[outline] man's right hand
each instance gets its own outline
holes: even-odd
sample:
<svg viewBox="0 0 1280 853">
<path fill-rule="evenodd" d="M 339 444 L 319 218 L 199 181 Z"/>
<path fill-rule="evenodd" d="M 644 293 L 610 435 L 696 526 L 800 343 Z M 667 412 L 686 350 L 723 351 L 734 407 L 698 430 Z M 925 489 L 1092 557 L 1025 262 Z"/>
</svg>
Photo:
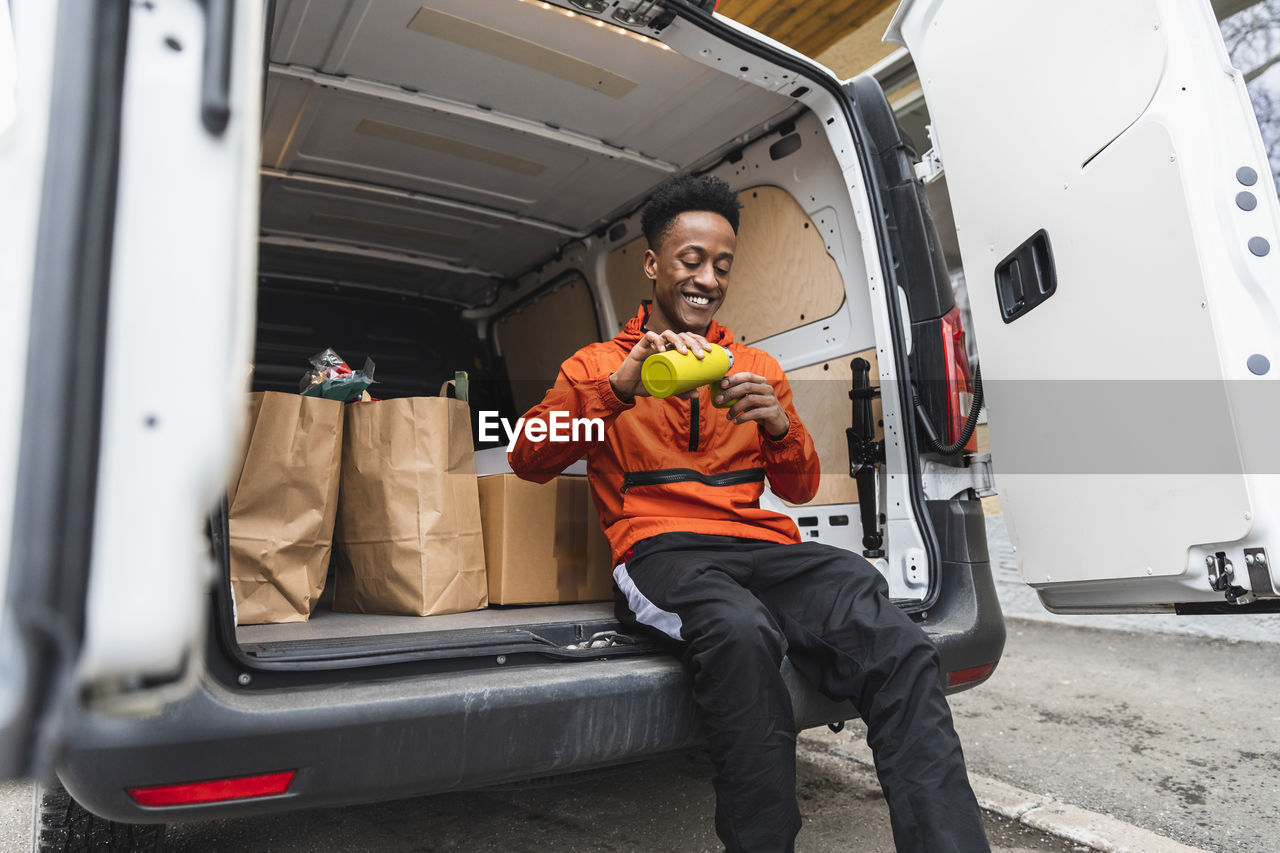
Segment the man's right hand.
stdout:
<svg viewBox="0 0 1280 853">
<path fill-rule="evenodd" d="M 621 365 L 609 378 L 615 395 L 624 402 L 629 402 L 637 396 L 648 396 L 641 381 L 641 367 L 645 359 L 650 355 L 673 348 L 682 354 L 692 351 L 698 359 L 704 358 L 711 348 L 706 338 L 694 333 L 667 330 L 660 334 L 647 330 L 643 337 L 637 342 Z M 697 394 L 697 389 L 677 396 L 687 398 Z"/>
</svg>

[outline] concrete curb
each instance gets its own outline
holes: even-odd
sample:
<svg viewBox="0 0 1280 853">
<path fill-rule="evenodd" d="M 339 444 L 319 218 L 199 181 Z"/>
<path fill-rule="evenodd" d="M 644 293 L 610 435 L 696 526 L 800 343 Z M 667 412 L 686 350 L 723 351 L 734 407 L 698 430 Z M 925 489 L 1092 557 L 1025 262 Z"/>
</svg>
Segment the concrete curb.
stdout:
<svg viewBox="0 0 1280 853">
<path fill-rule="evenodd" d="M 1019 789 L 993 778 L 971 773 L 970 779 L 980 806 L 987 810 L 1036 829 L 1104 853 L 1205 853 L 1198 848 L 1193 848 L 1122 821 Z"/>
<path fill-rule="evenodd" d="M 1102 853 L 1206 853 L 1203 849 L 1191 847 L 1122 821 L 1056 800 L 1049 796 L 1033 794 L 996 779 L 970 772 L 970 781 L 981 808 L 1032 828 Z M 831 769 L 838 763 L 846 769 L 850 761 L 869 771 L 874 782 L 874 767 L 869 747 L 860 742 L 833 743 L 831 735 L 823 730 L 802 733 L 797 743 L 799 754 L 813 762 Z"/>
</svg>

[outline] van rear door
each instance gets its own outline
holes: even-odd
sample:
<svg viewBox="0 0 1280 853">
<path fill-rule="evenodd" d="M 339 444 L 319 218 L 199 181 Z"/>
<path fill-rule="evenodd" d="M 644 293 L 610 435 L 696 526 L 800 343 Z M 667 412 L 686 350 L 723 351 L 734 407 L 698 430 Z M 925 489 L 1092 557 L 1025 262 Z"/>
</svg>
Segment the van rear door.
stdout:
<svg viewBox="0 0 1280 853">
<path fill-rule="evenodd" d="M 933 122 L 933 138 L 948 179 L 978 342 L 996 476 L 1025 578 L 1052 610 L 1087 612 L 1148 609 L 1235 610 L 1274 608 L 1280 577 L 1272 562 L 1280 555 L 1280 463 L 1273 438 L 1280 367 L 1280 212 L 1268 162 L 1240 72 L 1231 67 L 1209 3 L 1150 0 L 1028 4 L 1019 0 L 904 0 L 886 38 L 907 45 L 916 63 Z"/>
<path fill-rule="evenodd" d="M 0 776 L 42 773 L 63 737 L 59 712 L 78 700 L 111 712 L 152 712 L 194 680 L 212 562 L 201 522 L 221 494 L 248 371 L 256 238 L 257 131 L 261 92 L 262 3 L 213 0 L 201 3 L 91 3 L 16 0 L 10 3 L 16 74 L 0 83 L 12 87 L 14 108 L 0 128 L 0 171 L 7 194 L 0 250 L 12 281 L 0 322 L 10 392 L 0 420 L 0 562 L 4 594 L 0 636 Z"/>
</svg>

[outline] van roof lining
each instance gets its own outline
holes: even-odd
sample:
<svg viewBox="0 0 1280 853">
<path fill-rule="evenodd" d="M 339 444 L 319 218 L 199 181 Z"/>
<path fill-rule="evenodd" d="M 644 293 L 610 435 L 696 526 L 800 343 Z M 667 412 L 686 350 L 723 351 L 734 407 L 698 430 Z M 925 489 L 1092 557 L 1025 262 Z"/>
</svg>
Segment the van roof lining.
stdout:
<svg viewBox="0 0 1280 853">
<path fill-rule="evenodd" d="M 316 286 L 422 297 L 468 309 L 491 304 L 508 281 L 504 278 L 412 264 L 389 257 L 379 257 L 347 252 L 339 254 L 321 251 L 308 242 L 276 243 L 268 238 L 259 244 L 259 273 L 261 277 L 311 283 Z"/>
<path fill-rule="evenodd" d="M 314 4 L 301 0 L 278 0 L 274 20 L 263 128 L 261 232 L 276 247 L 263 246 L 264 260 L 283 273 L 310 247 L 326 249 L 321 266 L 331 277 L 381 283 L 373 258 L 396 265 L 388 277 L 429 297 L 479 306 L 492 298 L 496 280 L 513 280 L 553 256 L 566 242 L 595 231 L 638 206 L 656 183 L 672 172 L 700 169 L 803 109 L 797 102 L 626 34 L 536 4 L 501 0 L 378 0 L 359 4 Z M 636 84 L 629 88 L 614 81 L 607 92 L 579 75 L 594 67 Z M 498 21 L 503 37 L 478 39 Z"/>
</svg>

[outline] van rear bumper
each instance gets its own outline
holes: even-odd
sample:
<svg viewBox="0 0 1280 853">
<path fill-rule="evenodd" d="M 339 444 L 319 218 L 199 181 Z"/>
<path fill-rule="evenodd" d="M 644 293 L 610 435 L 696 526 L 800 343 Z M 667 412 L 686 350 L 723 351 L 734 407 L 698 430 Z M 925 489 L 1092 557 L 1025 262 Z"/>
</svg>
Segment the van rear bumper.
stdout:
<svg viewBox="0 0 1280 853">
<path fill-rule="evenodd" d="M 696 746 L 702 739 L 687 676 L 679 662 L 666 654 L 649 657 L 488 670 L 377 683 L 354 683 L 275 693 L 235 691 L 205 679 L 193 693 L 152 718 L 123 720 L 90 713 L 81 714 L 58 769 L 58 776 L 76 801 L 102 817 L 129 823 L 203 819 L 395 799 L 598 768 Z M 261 774 L 287 770 L 298 771 L 287 793 L 278 796 L 190 806 L 144 807 L 132 801 L 125 788 Z M 850 705 L 830 701 L 813 690 L 787 664 L 786 675 L 795 699 L 797 716 L 807 727 L 857 716 Z"/>
<path fill-rule="evenodd" d="M 280 690 L 240 691 L 206 677 L 190 695 L 151 717 L 122 719 L 84 711 L 69 723 L 70 736 L 57 770 L 64 786 L 81 805 L 104 818 L 131 823 L 207 819 L 395 799 L 600 768 L 699 745 L 703 739 L 686 672 L 673 657 L 660 655 L 502 668 Z M 997 661 L 1003 647 L 1004 626 L 987 561 L 947 561 L 939 599 L 921 624 L 938 645 L 946 672 Z M 143 807 L 132 801 L 125 789 L 284 771 L 298 771 L 287 793 L 263 798 L 187 806 Z M 804 728 L 856 717 L 852 704 L 827 700 L 784 662 L 798 722 Z M 975 519 L 948 510 L 938 529 L 947 555 L 947 528 L 963 537 Z"/>
</svg>

